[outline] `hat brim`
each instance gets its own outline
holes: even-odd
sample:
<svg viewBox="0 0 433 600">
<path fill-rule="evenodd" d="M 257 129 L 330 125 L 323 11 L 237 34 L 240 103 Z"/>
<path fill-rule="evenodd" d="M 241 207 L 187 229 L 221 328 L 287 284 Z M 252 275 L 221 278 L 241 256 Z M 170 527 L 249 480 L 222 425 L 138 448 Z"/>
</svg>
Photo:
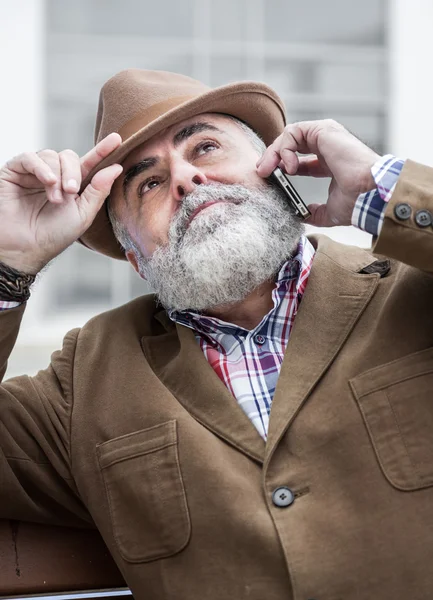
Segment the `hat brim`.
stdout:
<svg viewBox="0 0 433 600">
<path fill-rule="evenodd" d="M 181 121 L 199 114 L 212 112 L 232 115 L 245 122 L 261 136 L 266 145 L 270 145 L 282 131 L 285 125 L 285 116 L 284 107 L 278 95 L 270 88 L 264 84 L 253 82 L 242 82 L 227 85 L 213 89 L 201 95 L 188 100 L 169 110 L 140 129 L 125 141 L 93 170 L 82 183 L 80 193 L 88 184 L 96 173 L 100 170 L 115 163 L 120 163 L 137 147 L 165 129 Z M 115 237 L 107 213 L 105 202 L 89 228 L 78 241 L 87 247 L 110 257 L 125 260 L 125 255 Z"/>
</svg>

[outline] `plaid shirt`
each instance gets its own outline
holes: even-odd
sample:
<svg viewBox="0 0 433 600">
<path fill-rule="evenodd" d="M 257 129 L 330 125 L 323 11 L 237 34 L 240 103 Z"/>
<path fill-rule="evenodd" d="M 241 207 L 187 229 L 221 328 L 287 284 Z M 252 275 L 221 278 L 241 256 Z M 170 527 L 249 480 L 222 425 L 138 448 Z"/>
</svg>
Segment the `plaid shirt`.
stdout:
<svg viewBox="0 0 433 600">
<path fill-rule="evenodd" d="M 306 287 L 314 255 L 314 249 L 306 238 L 302 237 L 295 257 L 287 261 L 280 269 L 272 295 L 274 307 L 254 329 L 250 331 L 216 318 L 200 315 L 191 311 L 169 312 L 170 318 L 194 330 L 196 338 L 207 360 L 255 426 L 262 437 L 266 439 L 272 401 L 286 347 L 288 343 L 293 322 Z M 404 163 L 401 159 L 387 155 L 378 160 L 371 170 L 378 188 L 359 195 L 352 216 L 352 224 L 376 236 L 380 233 L 387 203 L 391 196 Z M 0 310 L 10 309 L 20 304 L 0 300 Z"/>
<path fill-rule="evenodd" d="M 307 283 L 315 250 L 307 238 L 302 236 L 296 256 L 284 263 L 278 274 L 276 285 L 272 293 L 274 307 L 253 330 L 249 330 L 216 318 L 197 314 L 191 311 L 170 311 L 169 315 L 171 319 L 194 330 L 195 336 L 208 362 L 236 399 L 238 403 L 253 423 L 262 437 L 266 439 L 272 401 L 285 351 L 295 317 Z"/>
<path fill-rule="evenodd" d="M 20 303 L 16 302 L 4 301 L 0 300 L 0 311 L 9 309 L 14 308 L 20 305 Z"/>
</svg>

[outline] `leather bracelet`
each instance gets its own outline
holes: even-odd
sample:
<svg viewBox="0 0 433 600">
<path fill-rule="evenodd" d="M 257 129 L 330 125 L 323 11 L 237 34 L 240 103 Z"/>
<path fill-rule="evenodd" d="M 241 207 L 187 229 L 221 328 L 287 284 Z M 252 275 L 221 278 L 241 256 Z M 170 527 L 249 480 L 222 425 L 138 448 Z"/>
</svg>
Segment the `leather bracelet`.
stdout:
<svg viewBox="0 0 433 600">
<path fill-rule="evenodd" d="M 28 274 L 18 271 L 11 267 L 1 262 L 0 263 L 0 299 L 5 301 L 26 302 L 30 296 L 30 287 L 34 282 L 37 276 Z"/>
</svg>

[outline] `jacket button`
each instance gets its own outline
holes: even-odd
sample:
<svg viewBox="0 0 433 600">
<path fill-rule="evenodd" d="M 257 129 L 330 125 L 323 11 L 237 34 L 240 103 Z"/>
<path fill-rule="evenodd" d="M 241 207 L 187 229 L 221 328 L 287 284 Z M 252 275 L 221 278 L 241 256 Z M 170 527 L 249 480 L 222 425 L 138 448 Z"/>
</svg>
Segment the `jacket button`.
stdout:
<svg viewBox="0 0 433 600">
<path fill-rule="evenodd" d="M 395 206 L 394 211 L 395 216 L 400 220 L 406 220 L 410 218 L 412 211 L 410 204 L 402 203 Z"/>
<path fill-rule="evenodd" d="M 294 495 L 290 488 L 282 486 L 275 489 L 272 495 L 272 500 L 275 506 L 280 507 L 286 507 L 291 505 L 294 501 Z"/>
<path fill-rule="evenodd" d="M 427 210 L 420 210 L 416 212 L 415 217 L 415 221 L 419 227 L 427 227 L 431 225 L 433 220 L 432 217 L 431 213 Z"/>
</svg>

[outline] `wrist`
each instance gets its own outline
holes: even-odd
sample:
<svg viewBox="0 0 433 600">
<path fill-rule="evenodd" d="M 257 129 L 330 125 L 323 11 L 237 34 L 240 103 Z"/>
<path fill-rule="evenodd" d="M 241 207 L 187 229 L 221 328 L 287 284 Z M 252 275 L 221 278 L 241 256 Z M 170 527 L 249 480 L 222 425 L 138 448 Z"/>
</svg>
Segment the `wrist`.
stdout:
<svg viewBox="0 0 433 600">
<path fill-rule="evenodd" d="M 372 155 L 368 164 L 361 179 L 358 191 L 358 195 L 366 193 L 376 189 L 377 187 L 377 183 L 374 177 L 373 170 L 374 166 L 381 160 L 381 156 L 377 154 L 372 152 Z"/>
<path fill-rule="evenodd" d="M 21 274 L 35 276 L 45 267 L 47 263 L 37 261 L 37 256 L 34 255 L 31 257 L 27 254 L 19 252 L 8 254 L 0 251 L 0 264 L 1 264 L 16 271 Z"/>
</svg>

